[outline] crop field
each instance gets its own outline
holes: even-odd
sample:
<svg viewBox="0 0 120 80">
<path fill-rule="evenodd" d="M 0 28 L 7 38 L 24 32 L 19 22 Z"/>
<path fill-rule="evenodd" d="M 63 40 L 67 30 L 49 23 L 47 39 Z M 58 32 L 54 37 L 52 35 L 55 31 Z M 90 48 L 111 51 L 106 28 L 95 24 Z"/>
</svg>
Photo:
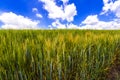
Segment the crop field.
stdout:
<svg viewBox="0 0 120 80">
<path fill-rule="evenodd" d="M 120 32 L 119 30 L 113 31 L 115 30 L 107 30 L 109 31 L 101 30 L 1 30 L 0 33 L 0 80 L 120 80 Z"/>
</svg>

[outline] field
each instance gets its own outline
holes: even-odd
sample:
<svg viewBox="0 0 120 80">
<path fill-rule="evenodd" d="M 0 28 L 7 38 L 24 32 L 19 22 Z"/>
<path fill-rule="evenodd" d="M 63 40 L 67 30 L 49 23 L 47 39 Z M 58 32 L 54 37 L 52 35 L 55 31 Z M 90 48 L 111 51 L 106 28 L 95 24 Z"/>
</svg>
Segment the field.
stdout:
<svg viewBox="0 0 120 80">
<path fill-rule="evenodd" d="M 109 31 L 101 30 L 1 30 L 0 33 L 0 80 L 119 80 L 120 78 L 120 31 L 118 30 L 114 31 L 110 30 Z"/>
</svg>

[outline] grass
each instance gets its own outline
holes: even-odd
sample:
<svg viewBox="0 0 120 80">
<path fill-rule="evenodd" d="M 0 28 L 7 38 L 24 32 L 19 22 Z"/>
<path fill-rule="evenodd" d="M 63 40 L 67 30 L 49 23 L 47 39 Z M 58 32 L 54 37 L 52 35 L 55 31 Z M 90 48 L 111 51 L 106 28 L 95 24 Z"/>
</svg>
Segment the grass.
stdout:
<svg viewBox="0 0 120 80">
<path fill-rule="evenodd" d="M 103 30 L 1 30 L 0 33 L 0 80 L 119 80 L 120 78 L 120 35 L 120 31 L 115 30 L 117 31 L 112 30 L 108 31 Z"/>
</svg>

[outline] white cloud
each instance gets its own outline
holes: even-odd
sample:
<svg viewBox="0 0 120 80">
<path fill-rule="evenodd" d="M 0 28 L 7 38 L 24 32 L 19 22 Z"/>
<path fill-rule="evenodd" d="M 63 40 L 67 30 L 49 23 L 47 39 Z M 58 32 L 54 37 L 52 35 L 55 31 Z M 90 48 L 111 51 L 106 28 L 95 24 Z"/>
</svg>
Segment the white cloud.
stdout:
<svg viewBox="0 0 120 80">
<path fill-rule="evenodd" d="M 120 0 L 116 1 L 115 1 L 111 9 L 111 11 L 113 11 L 116 15 L 116 16 L 120 18 Z"/>
<path fill-rule="evenodd" d="M 48 17 L 55 20 L 57 19 L 68 20 L 66 21 L 70 22 L 74 20 L 74 16 L 78 14 L 77 13 L 76 7 L 73 3 L 71 4 L 61 5 L 60 7 L 56 5 L 56 4 L 55 0 L 38 0 L 44 3 L 44 8 L 48 13 Z M 69 1 L 67 0 L 61 0 L 64 2 L 62 3 L 66 3 Z"/>
<path fill-rule="evenodd" d="M 69 0 L 61 0 L 63 3 L 64 4 L 68 3 Z"/>
<path fill-rule="evenodd" d="M 79 26 L 72 23 L 63 24 L 59 22 L 61 21 L 57 20 L 56 21 L 51 24 L 53 25 L 50 25 L 50 28 L 54 28 L 53 29 L 55 28 L 60 29 L 90 29 L 105 30 L 113 30 L 117 29 L 115 30 L 120 29 L 120 19 L 115 19 L 112 21 L 107 21 L 109 22 L 102 21 L 98 19 L 98 15 L 89 15 L 84 21 L 83 20 Z"/>
<path fill-rule="evenodd" d="M 64 15 L 67 21 L 70 22 L 74 20 L 74 17 L 77 13 L 76 8 L 74 4 L 70 4 L 70 5 L 65 6 L 64 11 Z"/>
<path fill-rule="evenodd" d="M 117 0 L 113 2 L 113 0 L 103 0 L 104 5 L 103 8 L 102 12 L 99 14 L 103 15 L 108 14 L 106 15 L 110 16 L 109 13 L 110 12 L 111 12 L 116 15 L 117 18 L 113 18 L 113 20 L 111 21 L 103 21 L 99 20 L 98 15 L 88 15 L 84 21 L 82 21 L 82 22 L 79 26 L 80 28 L 78 29 L 105 29 L 109 30 L 112 29 L 112 30 L 116 29 L 120 29 L 120 0 Z"/>
<path fill-rule="evenodd" d="M 117 0 L 113 2 L 113 0 L 103 0 L 104 4 L 103 8 L 100 14 L 102 15 L 100 16 L 107 14 L 109 17 L 109 12 L 111 12 L 116 15 L 117 18 L 113 18 L 113 20 L 111 21 L 105 21 L 99 20 L 97 13 L 96 15 L 88 15 L 85 20 L 81 22 L 79 26 L 72 23 L 73 20 L 74 22 L 74 16 L 78 14 L 77 13 L 76 6 L 72 3 L 73 4 L 68 4 L 69 0 L 60 0 L 63 1 L 63 5 L 60 6 L 60 7 L 56 5 L 56 4 L 55 0 L 38 0 L 44 3 L 44 8 L 47 12 L 48 10 L 48 17 L 55 20 L 55 22 L 53 22 L 50 26 L 50 28 L 65 29 L 108 29 L 106 30 L 115 29 L 120 29 L 120 0 Z M 60 22 L 62 20 L 66 20 L 67 22 L 68 23 L 64 23 L 64 24 Z"/>
<path fill-rule="evenodd" d="M 98 15 L 91 15 L 87 17 L 80 25 L 80 29 L 109 29 L 107 30 L 112 29 L 120 29 L 120 19 L 115 19 L 112 21 L 104 22 L 106 21 L 100 21 L 97 16 Z M 94 22 L 94 20 L 95 20 L 95 21 Z"/>
<path fill-rule="evenodd" d="M 34 21 L 26 17 L 19 15 L 16 14 L 12 12 L 5 12 L 1 14 L 0 15 L 0 20 L 3 24 L 1 27 L 1 28 L 6 29 L 34 29 L 38 28 L 39 21 Z"/>
<path fill-rule="evenodd" d="M 107 13 L 110 9 L 112 7 L 113 3 L 111 0 L 103 0 L 104 6 L 103 5 L 103 10 L 101 14 L 103 14 Z"/>
<path fill-rule="evenodd" d="M 59 22 L 61 21 L 57 20 L 56 21 L 52 23 L 51 28 L 64 29 L 66 29 L 66 25 Z"/>
<path fill-rule="evenodd" d="M 36 8 L 32 8 L 32 12 L 38 12 L 38 9 Z"/>
<path fill-rule="evenodd" d="M 36 12 L 36 17 L 41 18 L 43 17 L 41 14 L 37 13 Z"/>
<path fill-rule="evenodd" d="M 100 14 L 105 14 L 109 12 L 109 11 L 113 12 L 116 16 L 117 17 L 119 17 L 120 19 L 120 0 L 117 0 L 113 2 L 113 0 L 103 0 L 104 4 L 102 13 Z"/>
<path fill-rule="evenodd" d="M 70 23 L 69 24 L 67 23 L 68 24 L 63 24 L 58 20 L 56 20 L 56 21 L 52 23 L 53 24 L 49 26 L 52 30 L 52 28 L 55 29 L 53 28 L 62 29 L 80 29 L 80 27 L 74 24 Z"/>
<path fill-rule="evenodd" d="M 80 29 L 80 26 L 78 26 L 72 23 L 68 24 L 67 23 L 67 28 L 70 29 Z"/>
<path fill-rule="evenodd" d="M 120 0 L 117 0 L 113 2 L 113 0 L 103 0 L 104 5 L 103 8 L 102 12 L 99 14 L 103 15 L 107 14 L 108 16 L 112 16 L 108 14 L 110 13 L 108 12 L 111 12 L 116 15 L 117 18 L 113 18 L 113 20 L 111 21 L 103 21 L 99 20 L 98 15 L 90 15 L 87 17 L 86 18 L 83 22 L 82 20 L 82 23 L 80 25 L 80 29 L 105 29 L 110 30 L 110 29 L 114 30 L 115 29 L 120 29 Z"/>
<path fill-rule="evenodd" d="M 83 22 L 82 20 L 82 23 L 80 25 L 80 29 L 105 29 L 109 30 L 112 29 L 112 30 L 116 29 L 120 29 L 120 0 L 117 0 L 113 2 L 113 0 L 103 0 L 104 4 L 102 12 L 99 14 L 103 15 L 107 14 L 108 16 L 112 16 L 108 14 L 110 13 L 108 12 L 111 12 L 116 15 L 117 18 L 113 18 L 113 20 L 111 21 L 103 21 L 99 20 L 98 15 L 90 15 L 87 17 L 86 18 Z"/>
<path fill-rule="evenodd" d="M 41 18 L 43 18 L 43 16 L 39 13 L 37 8 L 32 8 L 32 12 L 35 12 L 36 17 Z"/>
<path fill-rule="evenodd" d="M 58 20 L 56 20 L 56 21 L 51 24 L 53 25 L 50 25 L 50 28 L 54 28 L 53 29 L 55 28 L 60 29 L 92 29 L 103 30 L 104 29 L 109 30 L 120 29 L 120 19 L 115 19 L 112 21 L 107 21 L 109 22 L 102 21 L 98 19 L 98 15 L 89 15 L 84 21 L 83 20 L 79 26 L 72 23 L 63 24 Z"/>
<path fill-rule="evenodd" d="M 99 21 L 97 17 L 97 15 L 90 15 L 81 23 L 84 24 L 89 24 L 90 25 L 95 24 Z"/>
<path fill-rule="evenodd" d="M 62 7 L 58 7 L 54 1 L 52 0 L 39 0 L 41 1 L 46 4 L 44 4 L 44 9 L 49 12 L 48 13 L 49 18 L 50 18 L 54 19 L 63 17 L 62 13 L 63 15 Z"/>
</svg>

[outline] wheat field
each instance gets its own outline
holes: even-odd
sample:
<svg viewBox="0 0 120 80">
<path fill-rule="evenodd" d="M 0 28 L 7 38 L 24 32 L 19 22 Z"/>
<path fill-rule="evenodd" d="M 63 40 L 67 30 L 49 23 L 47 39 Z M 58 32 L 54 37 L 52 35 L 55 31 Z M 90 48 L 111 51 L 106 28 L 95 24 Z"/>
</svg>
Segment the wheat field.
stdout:
<svg viewBox="0 0 120 80">
<path fill-rule="evenodd" d="M 118 30 L 114 31 L 114 30 L 105 31 L 107 30 L 1 30 L 0 33 L 0 80 L 119 80 L 120 78 L 120 31 Z"/>
</svg>

